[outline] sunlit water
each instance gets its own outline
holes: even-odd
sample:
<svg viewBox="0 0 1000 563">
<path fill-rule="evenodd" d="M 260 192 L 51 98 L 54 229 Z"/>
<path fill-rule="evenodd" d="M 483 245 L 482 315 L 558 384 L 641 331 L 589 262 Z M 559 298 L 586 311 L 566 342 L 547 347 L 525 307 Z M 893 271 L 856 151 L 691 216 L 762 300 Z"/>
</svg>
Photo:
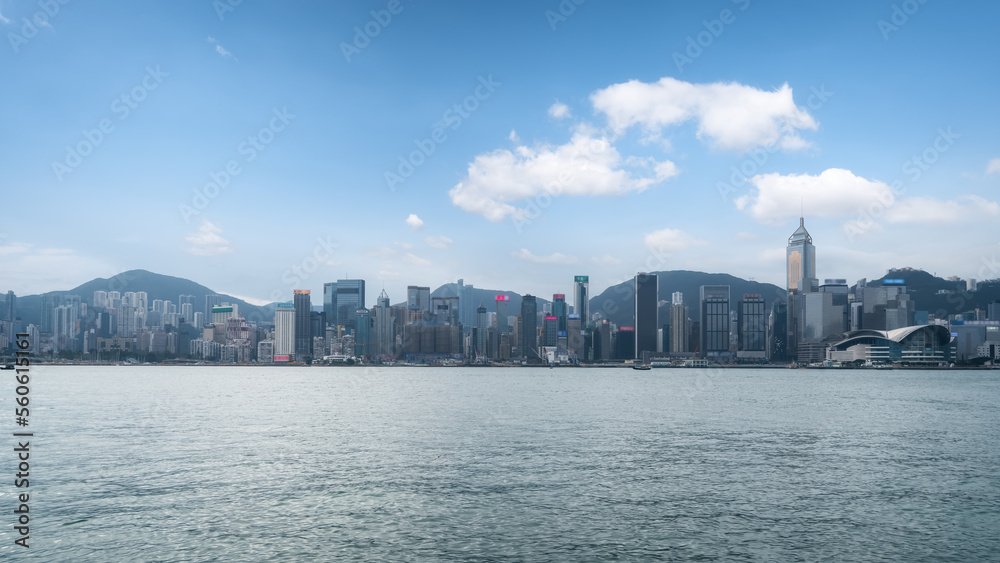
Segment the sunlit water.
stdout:
<svg viewBox="0 0 1000 563">
<path fill-rule="evenodd" d="M 0 453 L 0 558 L 48 561 L 284 561 L 311 560 L 566 561 L 625 560 L 778 561 L 983 561 L 1000 559 L 1000 371 L 927 371 L 520 369 L 413 368 L 39 367 L 32 370 L 30 550 L 13 546 L 13 452 Z M 0 432 L 14 432 L 11 375 L 0 384 Z"/>
</svg>

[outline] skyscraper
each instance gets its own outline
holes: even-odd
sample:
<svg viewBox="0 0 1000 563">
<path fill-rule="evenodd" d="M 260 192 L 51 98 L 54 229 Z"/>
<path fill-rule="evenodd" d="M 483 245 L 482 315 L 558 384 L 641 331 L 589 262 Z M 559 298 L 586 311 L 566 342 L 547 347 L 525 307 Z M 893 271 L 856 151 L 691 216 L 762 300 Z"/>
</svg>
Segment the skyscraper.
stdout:
<svg viewBox="0 0 1000 563">
<path fill-rule="evenodd" d="M 800 224 L 798 228 L 789 238 L 786 250 L 786 280 L 788 293 L 787 310 L 787 324 L 786 353 L 793 358 L 797 356 L 797 350 L 801 337 L 801 321 L 803 302 L 800 296 L 805 293 L 816 291 L 818 287 L 818 281 L 816 277 L 815 249 L 812 238 L 804 226 L 804 218 L 800 216 Z"/>
<path fill-rule="evenodd" d="M 566 321 L 568 312 L 564 294 L 554 294 L 552 302 L 552 316 L 557 317 L 557 331 L 566 331 Z"/>
<path fill-rule="evenodd" d="M 13 322 L 16 318 L 16 296 L 13 291 L 8 291 L 6 295 L 4 313 L 2 320 Z"/>
<path fill-rule="evenodd" d="M 700 336 L 701 358 L 729 356 L 730 332 L 730 285 L 707 285 L 700 287 L 701 315 L 701 332 Z"/>
<path fill-rule="evenodd" d="M 353 332 L 356 325 L 356 313 L 358 309 L 364 308 L 365 300 L 365 281 L 360 279 L 341 279 L 336 282 L 336 296 L 337 324 L 345 327 Z"/>
<path fill-rule="evenodd" d="M 380 356 L 395 356 L 395 343 L 390 301 L 384 288 L 376 301 L 375 314 L 375 329 L 374 348 L 373 353 Z"/>
<path fill-rule="evenodd" d="M 212 308 L 221 305 L 222 301 L 222 296 L 215 294 L 207 294 L 205 298 L 204 314 L 206 319 L 212 319 Z"/>
<path fill-rule="evenodd" d="M 273 353 L 282 360 L 286 360 L 295 353 L 295 343 L 296 339 L 295 322 L 295 310 L 293 304 L 281 303 L 276 306 L 274 322 L 275 326 L 274 349 Z"/>
<path fill-rule="evenodd" d="M 486 348 L 488 320 L 487 309 L 481 303 L 477 310 L 476 330 L 475 347 L 475 351 L 478 356 L 485 357 L 487 352 Z"/>
<path fill-rule="evenodd" d="M 296 359 L 302 359 L 312 355 L 311 313 L 311 303 L 310 290 L 298 289 L 293 291 L 294 322 L 295 324 L 295 351 Z"/>
<path fill-rule="evenodd" d="M 580 316 L 581 325 L 584 329 L 588 325 L 590 320 L 589 297 L 589 276 L 583 275 L 574 276 L 574 313 Z"/>
<path fill-rule="evenodd" d="M 326 317 L 326 321 L 328 325 L 336 326 L 338 324 L 337 311 L 337 302 L 336 298 L 337 284 L 334 282 L 326 282 L 323 287 L 323 311 Z"/>
<path fill-rule="evenodd" d="M 738 347 L 737 356 L 742 358 L 762 360 L 766 357 L 766 314 L 764 298 L 758 294 L 744 294 L 738 310 Z"/>
<path fill-rule="evenodd" d="M 422 322 L 430 320 L 431 312 L 430 287 L 411 285 L 407 287 L 407 307 L 409 318 L 409 322 Z"/>
<path fill-rule="evenodd" d="M 670 341 L 669 352 L 672 354 L 681 354 L 689 352 L 689 340 L 688 311 L 687 306 L 683 304 L 683 294 L 679 292 L 672 293 L 672 303 L 670 311 Z"/>
<path fill-rule="evenodd" d="M 529 294 L 522 296 L 521 311 L 521 334 L 520 350 L 521 356 L 531 361 L 537 361 L 539 358 L 537 351 L 537 301 L 535 297 Z"/>
<path fill-rule="evenodd" d="M 643 358 L 643 352 L 653 353 L 657 352 L 658 306 L 658 278 L 656 274 L 638 273 L 634 279 L 635 292 L 634 309 L 635 331 L 635 358 Z"/>
</svg>

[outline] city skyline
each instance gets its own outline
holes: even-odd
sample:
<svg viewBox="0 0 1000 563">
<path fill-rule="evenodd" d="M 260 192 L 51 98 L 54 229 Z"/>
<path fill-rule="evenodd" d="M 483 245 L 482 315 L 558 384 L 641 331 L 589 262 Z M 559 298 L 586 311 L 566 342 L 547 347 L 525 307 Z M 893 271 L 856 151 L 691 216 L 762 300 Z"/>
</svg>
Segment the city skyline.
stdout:
<svg viewBox="0 0 1000 563">
<path fill-rule="evenodd" d="M 137 3 L 121 8 L 66 4 L 30 37 L 26 26 L 39 6 L 0 2 L 0 28 L 10 39 L 1 56 L 25 87 L 9 93 L 3 124 L 13 134 L 0 141 L 16 208 L 0 230 L 0 289 L 22 295 L 62 289 L 136 268 L 187 278 L 253 303 L 291 301 L 294 288 L 323 296 L 323 284 L 338 279 L 365 279 L 370 300 L 383 289 L 399 303 L 408 285 L 436 286 L 457 281 L 542 296 L 571 292 L 572 275 L 590 275 L 590 296 L 644 271 L 685 270 L 724 272 L 785 287 L 785 242 L 803 213 L 818 244 L 816 278 L 860 279 L 902 266 L 973 279 L 997 278 L 1000 153 L 995 137 L 1000 114 L 990 95 L 997 80 L 987 70 L 1000 41 L 989 27 L 1000 7 L 918 3 L 906 14 L 896 4 L 818 5 L 791 10 L 744 1 L 721 1 L 710 5 L 650 4 L 625 12 L 618 6 L 587 2 L 566 10 L 557 2 L 442 7 L 403 2 L 390 14 L 387 2 L 269 7 L 244 3 L 220 12 L 209 3 Z M 73 84 L 74 96 L 55 99 L 42 94 Z M 108 24 L 119 32 L 96 38 L 91 30 Z"/>
</svg>

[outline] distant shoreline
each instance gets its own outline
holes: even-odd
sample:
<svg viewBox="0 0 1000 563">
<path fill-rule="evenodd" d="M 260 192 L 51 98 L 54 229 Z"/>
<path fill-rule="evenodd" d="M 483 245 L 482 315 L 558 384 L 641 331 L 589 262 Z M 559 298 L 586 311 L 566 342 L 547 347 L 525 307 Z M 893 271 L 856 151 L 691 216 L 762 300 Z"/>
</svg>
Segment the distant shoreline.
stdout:
<svg viewBox="0 0 1000 563">
<path fill-rule="evenodd" d="M 632 364 L 589 364 L 545 365 L 541 364 L 525 365 L 494 364 L 490 365 L 468 365 L 464 364 L 452 365 L 417 364 L 396 365 L 376 364 L 273 364 L 248 363 L 244 364 L 220 363 L 134 363 L 112 362 L 40 362 L 36 361 L 31 364 L 37 366 L 94 367 L 229 367 L 252 368 L 290 367 L 303 368 L 348 368 L 352 369 L 373 367 L 384 368 L 439 368 L 444 369 L 463 368 L 509 368 L 574 369 L 578 368 L 591 369 L 595 368 L 632 369 Z M 794 367 L 786 364 L 756 365 L 729 365 L 719 364 L 704 366 L 653 366 L 651 371 L 662 370 L 733 369 L 740 370 L 779 369 L 834 371 L 878 371 L 901 370 L 944 371 L 983 371 L 1000 370 L 1000 366 L 955 366 L 951 367 L 933 366 L 891 366 L 869 367 L 844 367 L 806 366 Z"/>
</svg>

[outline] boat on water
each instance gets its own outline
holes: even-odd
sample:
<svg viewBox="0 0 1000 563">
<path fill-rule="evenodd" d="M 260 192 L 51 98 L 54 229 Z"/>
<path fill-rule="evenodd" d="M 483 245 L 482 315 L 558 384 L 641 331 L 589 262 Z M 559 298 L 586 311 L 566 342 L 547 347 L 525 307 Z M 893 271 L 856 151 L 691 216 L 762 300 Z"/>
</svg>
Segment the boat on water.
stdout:
<svg viewBox="0 0 1000 563">
<path fill-rule="evenodd" d="M 0 370 L 14 370 L 16 365 L 12 364 L 6 364 L 1 366 L 0 365 Z"/>
<path fill-rule="evenodd" d="M 634 364 L 631 369 L 638 370 L 650 370 L 653 368 L 648 364 Z"/>
</svg>

